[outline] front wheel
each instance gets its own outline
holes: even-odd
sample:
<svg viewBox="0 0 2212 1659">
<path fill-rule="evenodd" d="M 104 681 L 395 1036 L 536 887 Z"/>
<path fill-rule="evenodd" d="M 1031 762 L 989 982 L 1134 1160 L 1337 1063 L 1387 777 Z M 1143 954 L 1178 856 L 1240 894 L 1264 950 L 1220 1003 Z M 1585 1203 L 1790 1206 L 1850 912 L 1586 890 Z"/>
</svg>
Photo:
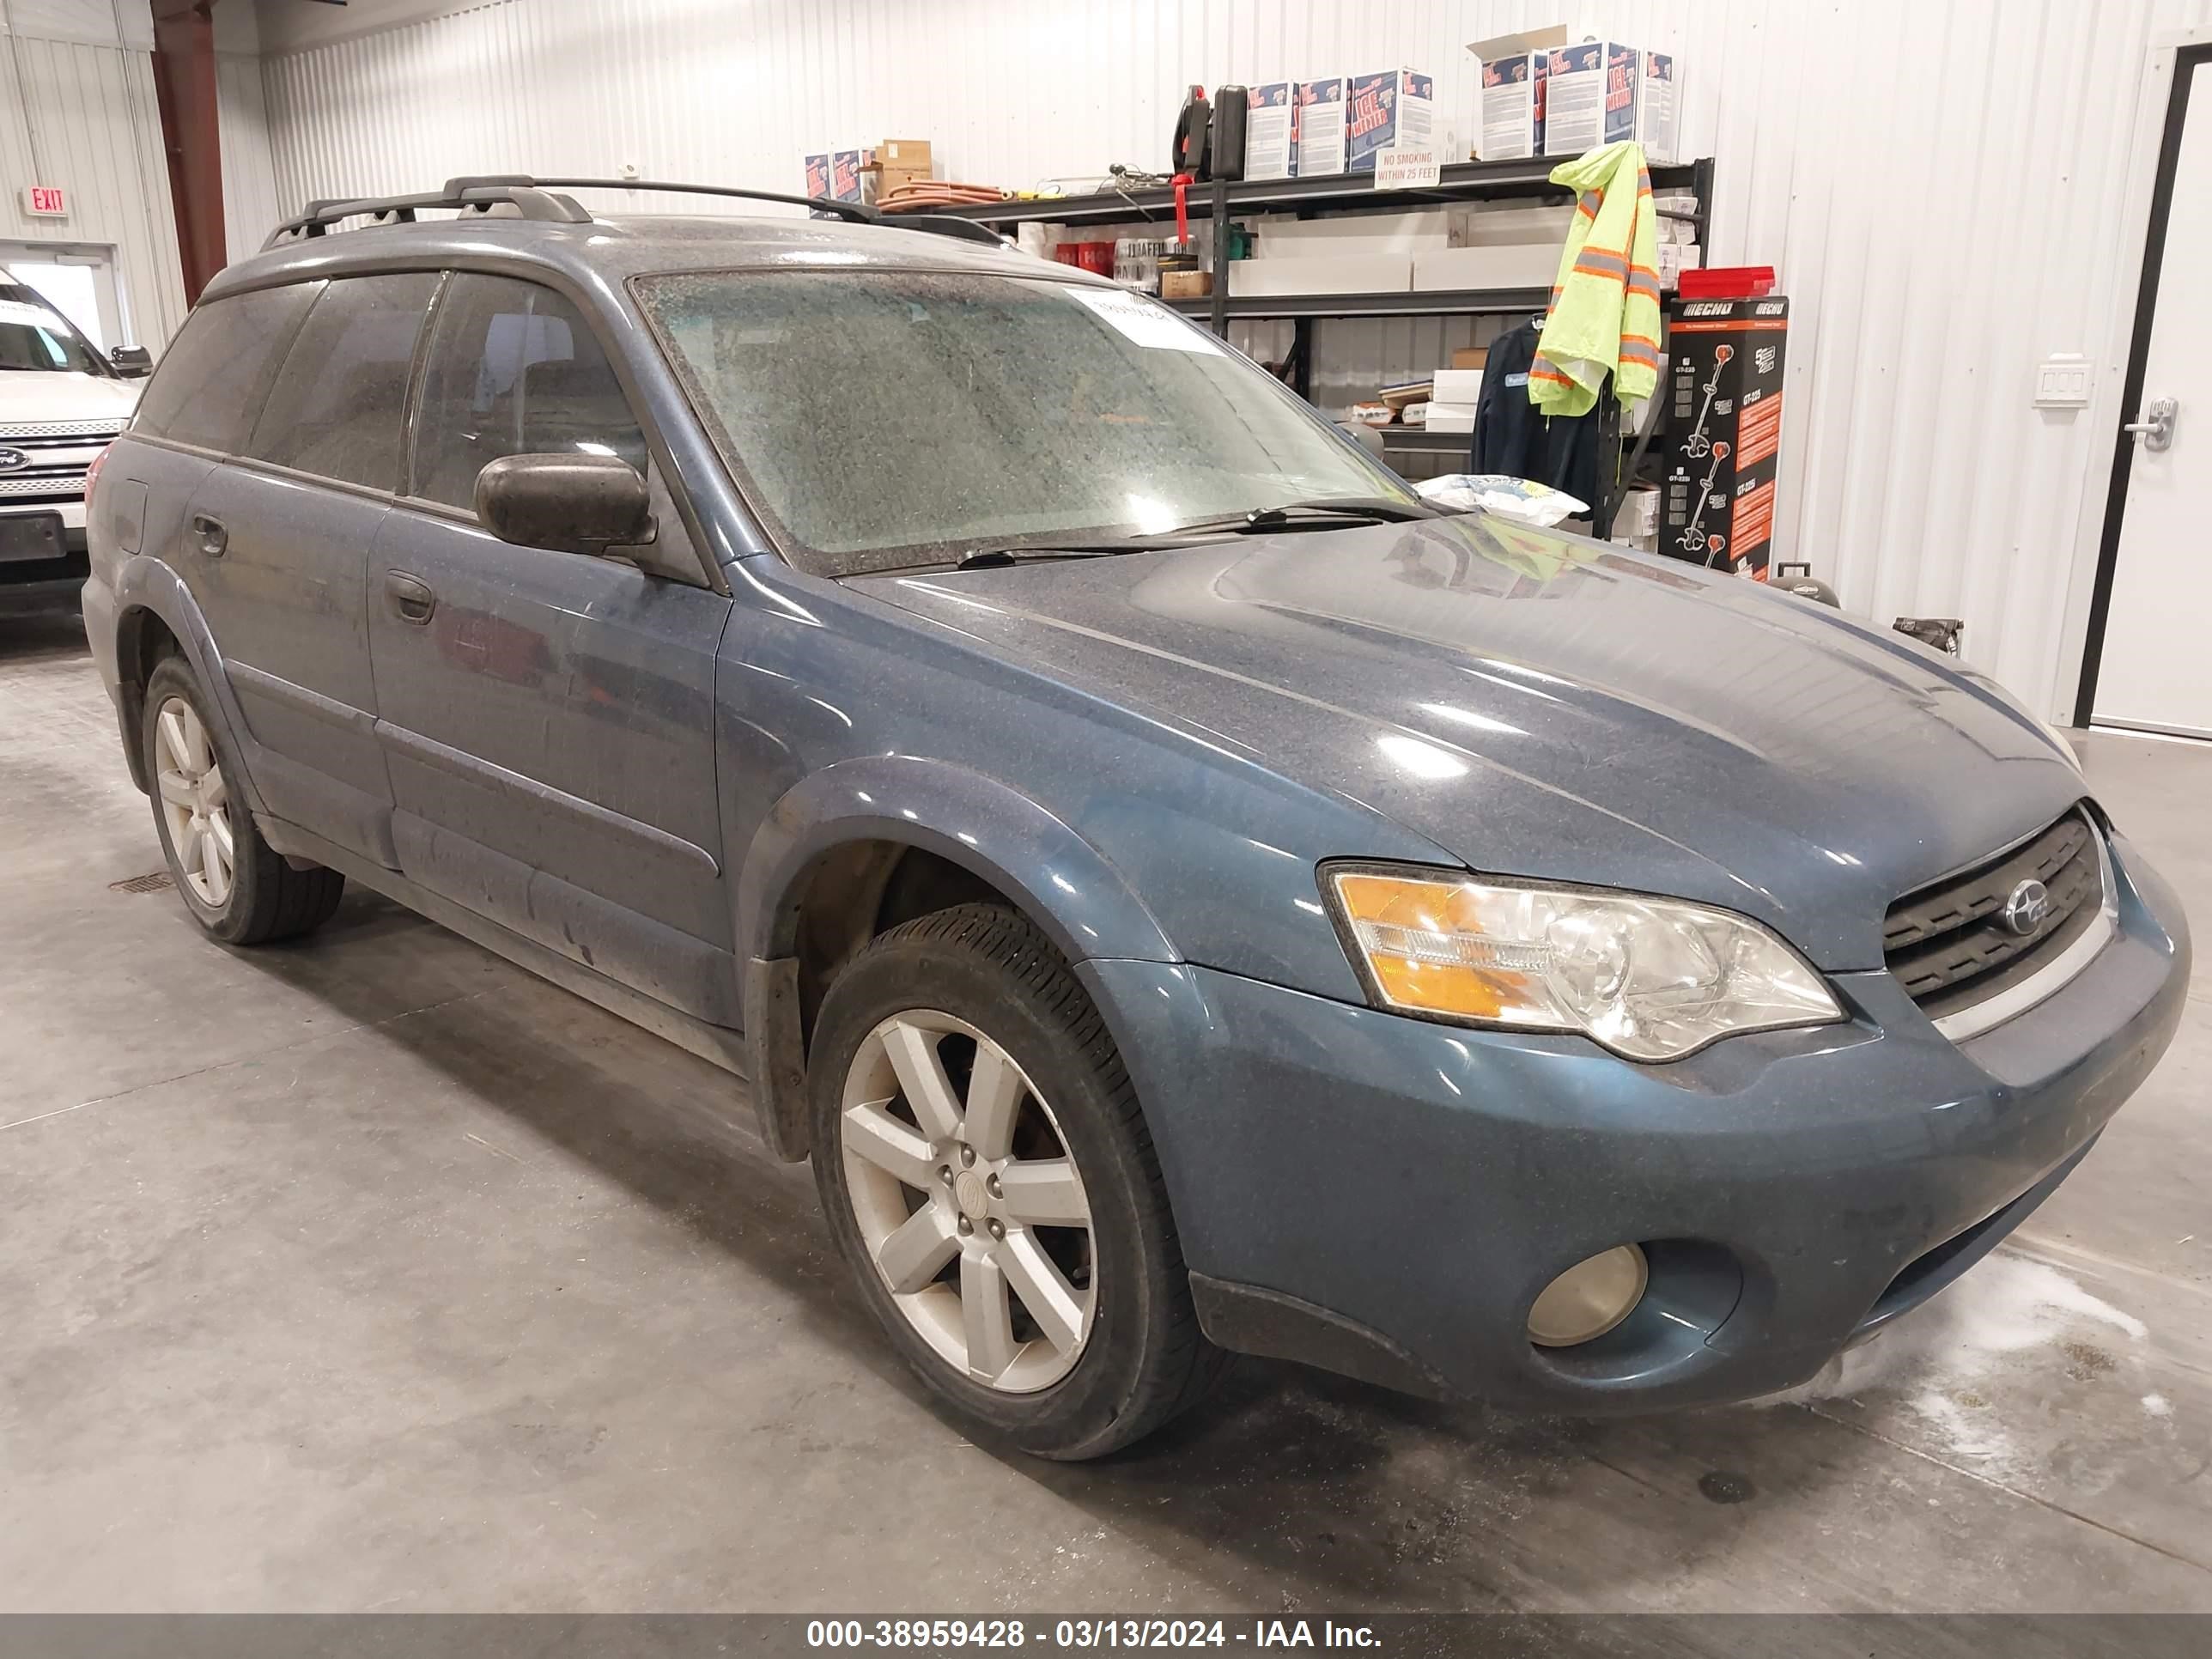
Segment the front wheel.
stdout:
<svg viewBox="0 0 2212 1659">
<path fill-rule="evenodd" d="M 1203 1395 L 1222 1361 L 1199 1328 L 1156 1155 L 1125 1069 L 1099 1015 L 1054 947 L 1025 918 L 996 905 L 964 905 L 911 921 L 876 939 L 840 974 L 823 1000 L 809 1059 L 816 1176 L 830 1225 L 870 1306 L 912 1367 L 972 1431 L 1041 1455 L 1071 1460 L 1102 1455 L 1147 1433 Z"/>
</svg>

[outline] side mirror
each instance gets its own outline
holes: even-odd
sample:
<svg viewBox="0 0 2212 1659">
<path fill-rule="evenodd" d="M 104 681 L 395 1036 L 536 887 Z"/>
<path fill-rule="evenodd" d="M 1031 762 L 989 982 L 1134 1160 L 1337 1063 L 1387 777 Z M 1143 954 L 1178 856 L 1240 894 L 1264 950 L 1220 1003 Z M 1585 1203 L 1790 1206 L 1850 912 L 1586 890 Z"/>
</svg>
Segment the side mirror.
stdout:
<svg viewBox="0 0 2212 1659">
<path fill-rule="evenodd" d="M 119 376 L 128 379 L 142 379 L 149 376 L 152 371 L 152 355 L 145 347 L 125 346 L 117 348 L 108 354 L 109 362 Z"/>
<path fill-rule="evenodd" d="M 599 556 L 612 547 L 651 541 L 655 532 L 647 483 L 635 470 L 617 457 L 568 453 L 537 453 L 509 456 L 489 463 L 477 475 L 473 497 L 478 519 L 501 540 L 519 545 Z"/>
</svg>

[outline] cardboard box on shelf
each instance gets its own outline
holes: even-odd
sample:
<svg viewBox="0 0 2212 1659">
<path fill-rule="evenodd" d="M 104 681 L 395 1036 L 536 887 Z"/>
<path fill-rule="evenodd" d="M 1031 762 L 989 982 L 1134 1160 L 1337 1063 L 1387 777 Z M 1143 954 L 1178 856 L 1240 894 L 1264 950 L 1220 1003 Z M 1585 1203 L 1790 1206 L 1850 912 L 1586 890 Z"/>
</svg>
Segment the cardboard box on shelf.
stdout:
<svg viewBox="0 0 2212 1659">
<path fill-rule="evenodd" d="M 1450 367 L 1455 369 L 1483 369 L 1486 364 L 1488 347 L 1485 346 L 1455 349 L 1452 353 Z"/>
<path fill-rule="evenodd" d="M 1577 210 L 1570 204 L 1534 206 L 1488 206 L 1450 208 L 1444 213 L 1449 245 L 1455 247 L 1542 243 L 1550 245 L 1555 252 L 1563 246 Z"/>
<path fill-rule="evenodd" d="M 1264 259 L 1372 253 L 1417 253 L 1442 249 L 1449 245 L 1445 217 L 1431 210 L 1353 215 L 1334 218 L 1302 221 L 1290 216 L 1270 216 L 1250 222 L 1255 234 L 1254 258 Z"/>
<path fill-rule="evenodd" d="M 1702 249 L 1693 242 L 1685 243 L 1661 243 L 1657 248 L 1659 280 L 1662 292 L 1678 289 L 1680 273 L 1685 269 L 1699 269 L 1702 264 Z"/>
<path fill-rule="evenodd" d="M 858 148 L 831 152 L 831 187 L 829 194 L 836 200 L 864 203 L 868 199 L 872 179 L 866 171 L 868 152 Z"/>
<path fill-rule="evenodd" d="M 1293 87 L 1288 81 L 1260 84 L 1249 88 L 1244 179 L 1263 180 L 1293 177 L 1294 151 Z"/>
<path fill-rule="evenodd" d="M 1668 368 L 1660 392 L 1665 398 L 1668 434 L 1659 551 L 1763 580 L 1771 544 L 1788 325 L 1787 297 L 1770 295 L 1754 299 L 1674 301 L 1668 310 Z"/>
<path fill-rule="evenodd" d="M 1412 258 L 1403 253 L 1362 253 L 1295 258 L 1259 258 L 1231 262 L 1229 267 L 1230 293 L 1238 296 L 1273 296 L 1405 291 L 1411 288 Z"/>
<path fill-rule="evenodd" d="M 1163 299 L 1170 300 L 1202 298 L 1210 296 L 1212 291 L 1212 272 L 1203 270 L 1166 270 L 1160 273 L 1160 293 Z"/>
<path fill-rule="evenodd" d="M 1449 290 L 1508 288 L 1548 289 L 1556 276 L 1561 255 L 1559 246 L 1547 243 L 1449 248 L 1415 254 L 1412 285 L 1415 289 Z"/>
<path fill-rule="evenodd" d="M 1293 155 L 1294 177 L 1339 174 L 1346 171 L 1346 80 L 1340 76 L 1295 83 Z"/>
<path fill-rule="evenodd" d="M 1431 399 L 1446 404 L 1474 406 L 1479 402 L 1483 375 L 1480 368 L 1454 368 L 1436 370 L 1431 380 Z"/>
<path fill-rule="evenodd" d="M 1670 163 L 1677 160 L 1679 118 L 1674 59 L 1671 54 L 1644 51 L 1613 41 L 1584 40 L 1554 48 L 1550 53 L 1546 81 L 1545 155 L 1571 156 L 1608 143 L 1632 139 L 1643 147 L 1649 162 Z"/>
<path fill-rule="evenodd" d="M 1550 49 L 1567 44 L 1568 30 L 1564 26 L 1498 36 L 1468 45 L 1467 49 L 1478 61 L 1477 106 L 1471 119 L 1476 155 L 1483 160 L 1522 159 L 1544 154 L 1546 88 Z"/>
<path fill-rule="evenodd" d="M 1419 149 L 1429 145 L 1435 133 L 1433 77 L 1411 70 L 1395 70 L 1352 76 L 1348 84 L 1346 171 L 1374 172 L 1377 151 L 1395 148 Z"/>
<path fill-rule="evenodd" d="M 1649 551 L 1656 549 L 1661 491 L 1656 487 L 1638 483 L 1628 489 L 1616 510 L 1611 540 L 1618 544 Z"/>
<path fill-rule="evenodd" d="M 1474 403 L 1456 404 L 1433 400 L 1429 403 L 1425 425 L 1429 431 L 1473 434 L 1477 411 Z"/>
<path fill-rule="evenodd" d="M 1680 159 L 1680 106 L 1674 56 L 1646 49 L 1638 52 L 1631 136 L 1644 149 L 1648 164 L 1673 164 Z"/>
<path fill-rule="evenodd" d="M 805 182 L 803 193 L 811 198 L 834 199 L 832 176 L 832 157 L 829 152 L 807 154 L 803 159 Z"/>
<path fill-rule="evenodd" d="M 886 169 L 916 170 L 927 174 L 933 165 L 930 141 L 924 139 L 884 139 L 876 146 L 876 161 Z"/>
</svg>

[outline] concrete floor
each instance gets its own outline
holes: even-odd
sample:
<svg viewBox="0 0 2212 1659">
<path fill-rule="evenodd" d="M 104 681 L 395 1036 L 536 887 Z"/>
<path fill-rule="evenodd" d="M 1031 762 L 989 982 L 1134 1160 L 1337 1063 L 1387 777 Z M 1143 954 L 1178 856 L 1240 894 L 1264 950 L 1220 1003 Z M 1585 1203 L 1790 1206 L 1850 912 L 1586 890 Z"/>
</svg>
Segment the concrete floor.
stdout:
<svg viewBox="0 0 2212 1659">
<path fill-rule="evenodd" d="M 2199 983 L 2176 1048 L 2081 1170 L 2007 1249 L 1799 1402 L 1604 1425 L 1443 1409 L 1291 1367 L 1245 1362 L 1212 1402 L 1155 1441 L 1103 1465 L 1066 1468 L 992 1455 L 933 1416 L 848 1290 L 805 1171 L 773 1164 L 744 1130 L 742 1091 L 722 1073 L 371 896 L 350 896 L 334 924 L 305 947 L 227 953 L 195 933 L 173 894 L 115 890 L 161 863 L 74 617 L 0 626 L 0 1609 L 1347 1611 L 1352 1609 L 2212 1610 L 2212 1127 L 2204 1121 L 2212 1010 Z M 2087 755 L 2093 785 L 2197 908 L 2212 917 L 2212 752 L 2099 737 Z"/>
</svg>

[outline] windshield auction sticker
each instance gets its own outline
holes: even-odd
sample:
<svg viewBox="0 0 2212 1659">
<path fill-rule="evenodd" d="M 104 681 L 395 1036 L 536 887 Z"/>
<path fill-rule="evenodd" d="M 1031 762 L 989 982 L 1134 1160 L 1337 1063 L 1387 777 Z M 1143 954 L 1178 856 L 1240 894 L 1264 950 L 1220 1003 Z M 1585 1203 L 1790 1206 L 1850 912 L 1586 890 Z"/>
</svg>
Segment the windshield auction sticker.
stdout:
<svg viewBox="0 0 2212 1659">
<path fill-rule="evenodd" d="M 1093 311 L 1119 332 L 1143 347 L 1219 355 L 1222 347 L 1212 334 L 1186 324 L 1174 313 L 1147 300 L 1121 289 L 1063 284 L 1065 291 Z"/>
</svg>

